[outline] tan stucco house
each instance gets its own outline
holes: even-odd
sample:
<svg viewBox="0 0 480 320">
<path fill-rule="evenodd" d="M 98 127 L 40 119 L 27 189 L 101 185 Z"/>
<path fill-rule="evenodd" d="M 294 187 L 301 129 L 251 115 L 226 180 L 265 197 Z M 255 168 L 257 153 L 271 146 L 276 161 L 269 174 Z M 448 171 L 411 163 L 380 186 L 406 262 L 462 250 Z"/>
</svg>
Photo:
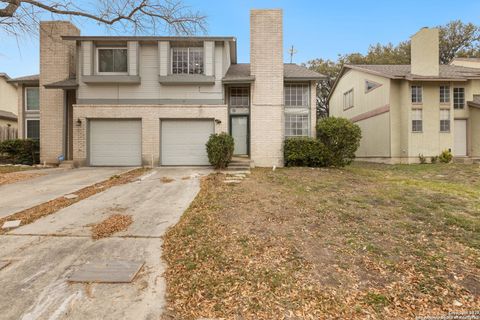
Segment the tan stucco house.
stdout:
<svg viewBox="0 0 480 320">
<path fill-rule="evenodd" d="M 419 154 L 428 157 L 438 155 L 444 150 L 451 150 L 455 157 L 468 160 L 480 158 L 480 61 L 476 59 L 454 59 L 450 65 L 439 65 L 439 36 L 438 29 L 423 28 L 411 38 L 411 65 L 344 65 L 329 97 L 330 115 L 350 119 L 362 128 L 362 139 L 357 155 L 358 159 L 389 163 L 414 163 L 419 161 Z"/>
<path fill-rule="evenodd" d="M 11 78 L 5 73 L 0 73 L 0 127 L 6 127 L 17 128 L 17 88 L 15 84 L 10 82 Z"/>
<path fill-rule="evenodd" d="M 63 159 L 72 161 L 79 165 L 103 166 L 126 165 L 208 165 L 205 144 L 211 133 L 229 132 L 235 138 L 235 154 L 249 157 L 256 166 L 283 166 L 283 142 L 286 136 L 314 136 L 316 83 L 325 77 L 295 64 L 283 64 L 282 10 L 252 10 L 250 24 L 250 64 L 237 64 L 237 42 L 235 37 L 214 37 L 82 36 L 77 28 L 69 22 L 61 21 L 42 22 L 40 26 L 40 73 L 38 81 L 41 162 L 57 163 Z M 35 83 L 19 81 L 19 96 L 30 98 L 24 93 Z M 18 104 L 24 109 L 25 100 Z"/>
</svg>

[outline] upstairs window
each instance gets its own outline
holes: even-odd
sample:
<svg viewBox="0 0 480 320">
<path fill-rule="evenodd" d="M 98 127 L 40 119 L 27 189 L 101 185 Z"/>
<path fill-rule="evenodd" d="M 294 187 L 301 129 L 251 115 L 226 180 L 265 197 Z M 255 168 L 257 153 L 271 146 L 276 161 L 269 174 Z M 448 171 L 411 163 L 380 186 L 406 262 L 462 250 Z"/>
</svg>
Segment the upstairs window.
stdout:
<svg viewBox="0 0 480 320">
<path fill-rule="evenodd" d="M 230 87 L 230 92 L 229 105 L 232 107 L 249 107 L 249 88 L 247 87 L 232 87 L 231 89 Z"/>
<path fill-rule="evenodd" d="M 203 74 L 204 70 L 204 65 L 203 58 L 204 56 L 202 47 L 193 47 L 189 48 L 172 48 L 172 74 Z"/>
<path fill-rule="evenodd" d="M 128 68 L 127 61 L 127 48 L 97 48 L 97 55 L 98 73 L 119 73 L 123 74 L 127 73 Z"/>
<path fill-rule="evenodd" d="M 465 104 L 465 88 L 454 88 L 453 90 L 453 94 L 454 102 L 453 100 L 454 108 L 457 109 L 463 109 Z"/>
<path fill-rule="evenodd" d="M 365 80 L 365 93 L 367 93 L 381 86 L 381 84 L 368 80 Z"/>
<path fill-rule="evenodd" d="M 446 103 L 444 104 L 450 103 L 450 86 L 440 86 L 440 103 Z"/>
<path fill-rule="evenodd" d="M 420 86 L 411 86 L 411 102 L 414 103 L 422 103 L 422 87 Z"/>
<path fill-rule="evenodd" d="M 37 87 L 29 87 L 25 88 L 25 107 L 26 111 L 38 111 L 39 109 L 39 88 Z"/>
<path fill-rule="evenodd" d="M 413 109 L 412 112 L 412 132 L 422 132 L 423 128 L 422 111 L 422 109 Z"/>
<path fill-rule="evenodd" d="M 448 109 L 441 109 L 440 112 L 440 131 L 443 132 L 450 132 L 450 110 Z"/>
<path fill-rule="evenodd" d="M 353 88 L 348 91 L 344 93 L 343 98 L 343 109 L 346 110 L 352 108 L 354 105 L 354 92 Z"/>
<path fill-rule="evenodd" d="M 286 84 L 284 87 L 284 102 L 286 107 L 301 107 L 308 108 L 309 104 L 309 86 L 306 84 Z"/>
</svg>

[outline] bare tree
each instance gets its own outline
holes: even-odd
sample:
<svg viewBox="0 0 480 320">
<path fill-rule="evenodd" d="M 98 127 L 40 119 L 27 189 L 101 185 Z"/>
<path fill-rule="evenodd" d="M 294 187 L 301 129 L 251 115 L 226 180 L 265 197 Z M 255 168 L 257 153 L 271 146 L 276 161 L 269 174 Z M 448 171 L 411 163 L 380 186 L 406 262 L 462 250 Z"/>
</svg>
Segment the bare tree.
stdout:
<svg viewBox="0 0 480 320">
<path fill-rule="evenodd" d="M 149 34 L 156 34 L 160 32 L 188 35 L 206 31 L 206 17 L 198 12 L 190 10 L 181 0 L 98 0 L 90 2 L 77 0 L 0 0 L 0 31 L 15 36 L 36 33 L 40 19 L 81 19 L 93 21 L 110 29 L 118 31 Z"/>
</svg>

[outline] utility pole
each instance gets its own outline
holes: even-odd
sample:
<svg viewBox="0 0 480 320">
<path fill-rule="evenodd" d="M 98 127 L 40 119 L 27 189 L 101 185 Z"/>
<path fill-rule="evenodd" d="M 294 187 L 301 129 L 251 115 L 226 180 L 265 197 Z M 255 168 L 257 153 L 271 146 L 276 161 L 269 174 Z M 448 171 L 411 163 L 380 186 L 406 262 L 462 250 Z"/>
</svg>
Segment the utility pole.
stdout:
<svg viewBox="0 0 480 320">
<path fill-rule="evenodd" d="M 293 44 L 289 50 L 290 58 L 290 63 L 293 63 L 293 55 L 297 53 L 297 52 L 296 48 L 295 50 Z"/>
</svg>

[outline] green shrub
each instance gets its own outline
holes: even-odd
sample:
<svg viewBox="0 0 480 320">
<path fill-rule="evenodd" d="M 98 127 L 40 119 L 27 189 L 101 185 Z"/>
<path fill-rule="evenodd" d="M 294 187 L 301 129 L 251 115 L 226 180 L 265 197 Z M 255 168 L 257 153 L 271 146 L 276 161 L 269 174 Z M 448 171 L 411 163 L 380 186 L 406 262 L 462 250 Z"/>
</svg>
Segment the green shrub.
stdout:
<svg viewBox="0 0 480 320">
<path fill-rule="evenodd" d="M 419 157 L 420 164 L 426 164 L 427 162 L 427 160 L 425 156 L 422 155 L 424 154 L 419 154 L 418 158 Z"/>
<path fill-rule="evenodd" d="M 438 160 L 439 156 L 432 156 L 431 159 L 431 163 L 434 164 L 438 162 Z"/>
<path fill-rule="evenodd" d="M 438 157 L 439 161 L 443 163 L 450 163 L 452 161 L 453 157 L 453 156 L 450 150 L 444 150 Z"/>
<path fill-rule="evenodd" d="M 39 162 L 39 143 L 37 140 L 25 139 L 16 139 L 14 140 L 6 140 L 0 143 L 0 157 L 3 163 L 20 164 L 30 165 L 35 164 Z"/>
<path fill-rule="evenodd" d="M 319 167 L 326 165 L 325 158 L 327 154 L 325 147 L 321 142 L 316 139 L 308 137 L 299 137 L 297 138 L 289 138 L 285 140 L 284 149 L 284 156 L 285 166 L 298 166 Z"/>
<path fill-rule="evenodd" d="M 218 134 L 212 134 L 209 139 L 206 145 L 209 162 L 217 169 L 221 169 L 226 168 L 231 160 L 233 154 L 234 148 L 234 140 L 231 136 L 226 133 L 222 133 Z"/>
<path fill-rule="evenodd" d="M 329 117 L 327 118 L 323 118 L 317 122 L 317 137 L 323 144 L 326 148 L 327 152 L 326 163 L 327 166 L 344 166 L 350 164 L 355 157 L 355 153 L 360 144 L 361 134 L 361 130 L 359 126 L 344 118 Z"/>
</svg>

